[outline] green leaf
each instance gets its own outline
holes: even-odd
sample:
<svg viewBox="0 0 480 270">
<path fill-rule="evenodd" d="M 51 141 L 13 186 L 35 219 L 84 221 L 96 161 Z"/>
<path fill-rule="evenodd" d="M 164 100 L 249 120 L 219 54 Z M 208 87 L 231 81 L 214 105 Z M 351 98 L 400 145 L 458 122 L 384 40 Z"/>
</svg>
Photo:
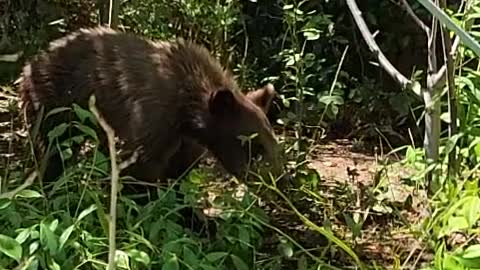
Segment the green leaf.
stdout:
<svg viewBox="0 0 480 270">
<path fill-rule="evenodd" d="M 280 254 L 285 257 L 289 258 L 293 256 L 293 250 L 291 246 L 287 243 L 282 243 L 278 244 L 277 248 Z"/>
<path fill-rule="evenodd" d="M 48 133 L 48 138 L 50 143 L 53 142 L 54 139 L 59 137 L 59 136 L 63 135 L 69 126 L 67 123 L 63 123 L 57 126 L 49 132 Z"/>
<path fill-rule="evenodd" d="M 116 266 L 120 268 L 129 269 L 129 259 L 128 254 L 120 250 L 116 250 L 115 254 L 115 258 Z"/>
<path fill-rule="evenodd" d="M 183 256 L 185 263 L 194 268 L 198 265 L 199 261 L 198 257 L 189 247 L 185 246 L 184 245 L 183 252 Z"/>
<path fill-rule="evenodd" d="M 22 255 L 22 248 L 20 244 L 14 239 L 8 236 L 1 234 L 0 235 L 0 252 L 13 259 L 19 263 L 21 259 Z"/>
<path fill-rule="evenodd" d="M 168 259 L 162 267 L 162 270 L 178 270 L 180 268 L 179 265 L 178 260 L 176 256 L 172 256 L 172 257 Z"/>
<path fill-rule="evenodd" d="M 59 108 L 55 108 L 50 111 L 49 111 L 45 117 L 45 119 L 46 119 L 51 116 L 55 114 L 70 110 L 71 110 L 70 108 L 66 107 L 57 107 Z"/>
<path fill-rule="evenodd" d="M 82 123 L 85 123 L 86 118 L 87 119 L 91 119 L 89 120 L 93 122 L 91 123 L 97 124 L 96 119 L 92 112 L 91 112 L 88 110 L 83 109 L 83 108 L 76 104 L 73 104 L 73 109 L 75 113 Z"/>
<path fill-rule="evenodd" d="M 95 154 L 94 165 L 95 167 L 105 173 L 108 173 L 110 166 L 109 158 L 106 157 L 102 152 L 97 150 Z"/>
<path fill-rule="evenodd" d="M 417 81 L 413 81 L 412 84 L 413 82 L 412 86 L 412 90 L 417 96 L 421 96 L 422 94 L 421 88 L 421 84 Z"/>
<path fill-rule="evenodd" d="M 463 255 L 464 258 L 480 258 L 480 244 L 476 244 L 468 247 L 465 251 Z"/>
<path fill-rule="evenodd" d="M 38 249 L 40 244 L 39 241 L 36 241 L 32 242 L 29 246 L 29 255 L 33 255 Z"/>
<path fill-rule="evenodd" d="M 247 264 L 242 260 L 240 258 L 233 254 L 230 255 L 230 256 L 236 269 L 239 270 L 249 270 L 249 268 Z"/>
<path fill-rule="evenodd" d="M 208 254 L 205 257 L 208 261 L 213 262 L 214 262 L 223 258 L 229 255 L 228 254 L 227 252 L 213 252 Z"/>
<path fill-rule="evenodd" d="M 464 268 L 457 262 L 459 261 L 457 257 L 449 255 L 450 254 L 444 254 L 444 256 L 443 261 L 441 258 L 440 261 L 443 265 L 442 266 L 440 269 L 447 270 L 463 270 Z"/>
<path fill-rule="evenodd" d="M 67 160 L 71 158 L 73 156 L 73 152 L 71 148 L 67 148 L 62 151 L 62 156 L 63 160 Z"/>
<path fill-rule="evenodd" d="M 208 265 L 201 263 L 203 264 L 200 264 L 201 269 L 208 270 L 219 270 L 217 269 L 219 268 Z"/>
<path fill-rule="evenodd" d="M 51 222 L 49 227 L 52 232 L 54 232 L 56 229 L 59 223 L 58 219 L 56 219 Z"/>
<path fill-rule="evenodd" d="M 55 235 L 50 229 L 44 221 L 40 225 L 40 241 L 41 245 L 45 247 L 49 250 L 51 255 L 55 254 L 57 251 L 58 245 L 57 240 Z"/>
<path fill-rule="evenodd" d="M 0 199 L 0 210 L 6 209 L 7 207 L 11 205 L 11 201 L 8 199 Z"/>
<path fill-rule="evenodd" d="M 59 248 L 62 249 L 64 245 L 69 238 L 74 229 L 74 225 L 70 225 L 61 235 L 59 239 Z"/>
<path fill-rule="evenodd" d="M 470 199 L 464 203 L 463 208 L 463 214 L 467 221 L 470 228 L 471 227 L 475 225 L 479 217 L 480 213 L 480 199 L 479 197 L 475 195 L 476 196 L 470 196 Z"/>
<path fill-rule="evenodd" d="M 151 260 L 150 259 L 149 255 L 146 252 L 137 250 L 138 249 L 130 249 L 132 250 L 128 250 L 127 253 L 131 259 L 132 258 L 135 261 L 139 262 L 147 266 L 149 265 Z"/>
<path fill-rule="evenodd" d="M 44 196 L 39 193 L 39 192 L 32 190 L 26 189 L 19 192 L 15 195 L 15 197 L 30 198 L 40 198 Z"/>
<path fill-rule="evenodd" d="M 93 139 L 98 140 L 98 138 L 95 130 L 88 126 L 84 125 L 77 124 L 74 126 L 84 133 L 92 137 Z"/>
<path fill-rule="evenodd" d="M 48 265 L 49 267 L 49 269 L 54 270 L 61 270 L 60 266 L 57 264 L 53 258 L 52 257 L 49 261 Z"/>
<path fill-rule="evenodd" d="M 460 231 L 468 228 L 468 222 L 465 217 L 461 217 L 453 216 L 449 218 L 447 228 L 446 228 L 449 233 L 456 231 Z"/>
<path fill-rule="evenodd" d="M 28 238 L 30 236 L 31 228 L 25 228 L 27 229 L 22 229 L 18 230 L 20 231 L 15 239 L 18 243 L 23 244 Z"/>
<path fill-rule="evenodd" d="M 309 40 L 316 40 L 320 38 L 320 31 L 317 29 L 313 28 L 310 28 L 303 30 L 303 34 L 306 39 Z"/>
<path fill-rule="evenodd" d="M 464 265 L 462 266 L 468 267 L 474 269 L 478 269 L 478 268 L 480 264 L 480 244 L 476 244 L 468 247 L 464 252 L 462 256 L 455 256 L 456 259 Z"/>
<path fill-rule="evenodd" d="M 94 204 L 91 205 L 87 208 L 82 211 L 79 215 L 76 221 L 77 222 L 78 222 L 91 213 L 97 209 L 97 206 Z"/>
<path fill-rule="evenodd" d="M 344 102 L 343 98 L 340 96 L 321 96 L 319 99 L 319 101 L 327 105 L 332 103 L 333 104 L 338 105 L 342 105 Z"/>
<path fill-rule="evenodd" d="M 239 226 L 238 231 L 239 229 L 239 239 L 245 244 L 250 243 L 250 235 L 248 230 L 246 226 Z"/>
</svg>

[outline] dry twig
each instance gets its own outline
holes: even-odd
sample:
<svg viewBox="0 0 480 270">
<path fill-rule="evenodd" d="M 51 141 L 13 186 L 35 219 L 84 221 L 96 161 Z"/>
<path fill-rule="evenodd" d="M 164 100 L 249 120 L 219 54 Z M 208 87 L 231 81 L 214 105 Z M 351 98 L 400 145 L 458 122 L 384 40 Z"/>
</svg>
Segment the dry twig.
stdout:
<svg viewBox="0 0 480 270">
<path fill-rule="evenodd" d="M 110 158 L 111 162 L 111 192 L 110 205 L 109 236 L 108 234 L 109 239 L 108 270 L 112 270 L 115 269 L 115 262 L 116 240 L 116 215 L 118 188 L 119 170 L 116 159 L 115 136 L 114 130 L 111 127 L 100 114 L 95 105 L 95 96 L 91 95 L 89 102 L 89 107 L 97 119 L 99 123 L 106 133 L 108 141 Z"/>
</svg>

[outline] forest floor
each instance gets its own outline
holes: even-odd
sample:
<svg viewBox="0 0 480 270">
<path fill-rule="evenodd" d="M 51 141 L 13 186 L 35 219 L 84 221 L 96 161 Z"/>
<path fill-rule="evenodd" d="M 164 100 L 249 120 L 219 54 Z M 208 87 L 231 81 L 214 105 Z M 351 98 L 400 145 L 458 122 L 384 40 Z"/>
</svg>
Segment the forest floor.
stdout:
<svg viewBox="0 0 480 270">
<path fill-rule="evenodd" d="M 318 146 L 311 158 L 310 164 L 321 176 L 322 185 L 337 187 L 329 190 L 336 190 L 328 196 L 332 204 L 340 205 L 339 200 L 343 200 L 345 210 L 353 215 L 357 214 L 358 223 L 363 221 L 361 233 L 355 241 L 357 251 L 360 257 L 367 261 L 374 261 L 389 269 L 399 261 L 402 265 L 401 269 L 419 269 L 419 263 L 431 260 L 431 254 L 425 251 L 425 247 L 421 240 L 410 232 L 411 227 L 419 223 L 427 214 L 425 209 L 427 200 L 423 192 L 418 191 L 415 186 L 408 182 L 414 171 L 401 164 L 398 160 L 386 162 L 384 157 L 360 152 L 349 140 L 334 140 Z M 344 240 L 352 236 L 346 222 L 340 218 L 338 223 L 339 229 L 333 231 L 338 232 L 345 231 Z M 347 187 L 353 194 L 346 195 L 339 187 Z M 338 207 L 335 211 L 340 211 L 343 209 Z"/>
<path fill-rule="evenodd" d="M 427 252 L 424 243 L 412 233 L 414 226 L 427 216 L 425 208 L 427 199 L 409 180 L 413 172 L 398 162 L 386 162 L 384 156 L 374 155 L 360 151 L 348 140 L 337 139 L 317 144 L 308 158 L 308 167 L 318 172 L 320 177 L 314 194 L 305 191 L 301 197 L 295 200 L 296 207 L 307 217 L 319 226 L 330 226 L 335 235 L 352 247 L 362 261 L 374 261 L 386 269 L 392 269 L 393 265 L 400 263 L 403 269 L 417 269 L 422 262 L 431 261 L 431 252 Z M 16 97 L 3 90 L 0 94 L 0 168 L 7 170 L 16 161 L 21 163 L 26 139 L 15 108 Z M 320 249 L 327 244 L 324 238 L 306 227 L 288 206 L 282 203 L 282 207 L 271 212 L 273 224 L 300 243 L 306 249 Z M 342 260 L 342 256 L 332 250 L 329 256 L 331 260 Z M 355 230 L 355 223 L 360 224 Z"/>
</svg>

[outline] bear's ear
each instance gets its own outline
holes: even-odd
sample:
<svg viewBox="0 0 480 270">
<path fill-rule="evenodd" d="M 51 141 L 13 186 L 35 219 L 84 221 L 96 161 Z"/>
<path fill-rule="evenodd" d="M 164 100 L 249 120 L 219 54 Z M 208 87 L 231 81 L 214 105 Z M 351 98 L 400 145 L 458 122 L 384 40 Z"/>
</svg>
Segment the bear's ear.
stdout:
<svg viewBox="0 0 480 270">
<path fill-rule="evenodd" d="M 233 92 L 227 89 L 224 89 L 214 92 L 210 95 L 209 106 L 209 110 L 212 114 L 217 115 L 225 115 L 225 114 L 234 112 L 237 106 L 235 97 Z"/>
<path fill-rule="evenodd" d="M 269 83 L 262 88 L 259 89 L 251 92 L 248 92 L 246 95 L 247 98 L 262 109 L 265 113 L 267 113 L 269 109 L 273 99 L 275 96 L 275 90 L 273 85 Z"/>
</svg>

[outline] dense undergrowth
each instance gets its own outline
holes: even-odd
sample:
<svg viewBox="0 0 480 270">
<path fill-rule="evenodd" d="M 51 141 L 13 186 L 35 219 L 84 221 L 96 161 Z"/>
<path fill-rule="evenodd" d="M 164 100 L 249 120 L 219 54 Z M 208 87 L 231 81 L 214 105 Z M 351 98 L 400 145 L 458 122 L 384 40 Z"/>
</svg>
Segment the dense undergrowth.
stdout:
<svg viewBox="0 0 480 270">
<path fill-rule="evenodd" d="M 134 179 L 122 179 L 122 189 L 117 208 L 117 266 L 121 269 L 479 269 L 480 242 L 478 230 L 480 211 L 479 187 L 480 125 L 479 67 L 477 58 L 472 51 L 461 46 L 456 61 L 455 78 L 459 107 L 459 134 L 452 137 L 442 131 L 441 163 L 427 166 L 422 147 L 424 105 L 414 94 L 400 91 L 376 66 L 369 64 L 371 58 L 343 1 L 209 1 L 205 0 L 165 1 L 121 1 L 119 16 L 122 29 L 156 39 L 167 39 L 180 36 L 206 45 L 238 78 L 239 83 L 245 90 L 272 81 L 279 93 L 270 116 L 287 153 L 292 182 L 280 187 L 271 179 L 231 179 L 221 174 L 209 160 L 177 182 L 143 192 L 127 192 Z M 51 131 L 51 141 L 61 147 L 65 161 L 70 163 L 64 176 L 54 181 L 37 181 L 11 199 L 0 198 L 0 269 L 106 269 L 108 247 L 109 163 L 108 154 L 98 151 L 96 131 L 88 129 L 84 124 L 92 118 L 87 111 L 76 108 L 78 119 L 71 124 L 85 131 L 83 135 L 60 142 L 54 139 L 65 131 L 65 124 Z M 12 190 L 22 184 L 35 162 L 18 107 L 15 82 L 23 62 L 54 39 L 70 31 L 98 24 L 96 1 L 60 1 L 52 0 L 18 1 L 8 0 L 0 3 L 0 85 L 0 115 L 1 193 Z M 425 53 L 420 50 L 426 41 L 392 2 L 366 1 L 360 4 L 369 25 L 382 30 L 376 38 L 386 54 L 405 73 L 425 81 L 425 74 L 417 71 L 425 67 Z M 327 164 L 341 179 L 332 179 L 315 165 L 327 150 L 321 146 L 337 138 L 348 138 L 348 151 L 358 159 L 352 166 L 340 163 L 349 159 L 337 144 L 332 152 L 339 164 Z M 436 194 L 425 196 L 424 174 L 435 169 L 440 178 L 440 186 Z M 474 7 L 467 13 L 450 13 L 461 24 L 473 19 L 470 35 L 477 37 L 475 20 L 478 16 L 478 3 L 471 3 Z M 455 150 L 460 158 L 460 173 L 458 177 L 447 177 L 448 154 Z M 70 147 L 88 141 L 91 150 L 81 156 L 72 156 Z M 429 19 L 428 13 L 409 1 L 422 19 Z M 362 177 L 361 163 L 367 164 L 367 157 L 369 163 L 367 177 Z M 442 96 L 442 108 L 446 111 L 447 105 Z M 444 113 L 444 126 L 449 120 Z M 194 209 L 185 216 L 185 209 Z"/>
</svg>

